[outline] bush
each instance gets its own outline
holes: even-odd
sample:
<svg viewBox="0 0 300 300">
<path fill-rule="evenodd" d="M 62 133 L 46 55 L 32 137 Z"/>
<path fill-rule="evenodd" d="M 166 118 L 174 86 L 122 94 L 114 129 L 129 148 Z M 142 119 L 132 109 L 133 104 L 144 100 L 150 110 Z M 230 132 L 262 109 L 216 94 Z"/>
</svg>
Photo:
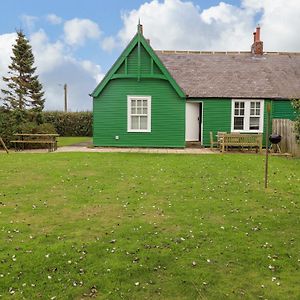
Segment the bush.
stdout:
<svg viewBox="0 0 300 300">
<path fill-rule="evenodd" d="M 45 123 L 38 125 L 36 128 L 37 133 L 44 134 L 42 133 L 55 134 L 57 133 L 55 128 L 53 124 L 48 123 Z"/>
<path fill-rule="evenodd" d="M 19 132 L 20 133 L 57 133 L 62 136 L 92 136 L 92 112 L 71 112 L 67 113 L 63 112 L 37 112 L 22 110 L 9 111 L 2 107 L 0 107 L 0 135 L 8 147 L 12 145 L 8 142 L 14 139 L 14 134 Z"/>
<path fill-rule="evenodd" d="M 13 139 L 13 134 L 16 133 L 17 128 L 17 124 L 16 115 L 2 108 L 0 108 L 0 137 L 2 137 L 6 145 L 9 147 L 10 145 L 9 141 Z"/>
<path fill-rule="evenodd" d="M 297 136 L 298 141 L 300 142 L 300 99 L 294 99 L 292 103 L 295 111 L 296 111 L 297 115 L 295 122 L 295 128 Z"/>
<path fill-rule="evenodd" d="M 55 127 L 57 133 L 61 136 L 92 136 L 92 112 L 66 112 L 68 113 L 62 112 L 43 112 L 43 118 L 45 122 L 50 123 Z"/>
<path fill-rule="evenodd" d="M 36 123 L 32 122 L 28 122 L 23 124 L 22 123 L 19 127 L 18 125 L 17 131 L 20 133 L 24 133 L 41 134 L 45 134 L 45 133 L 49 134 L 56 133 L 55 127 L 51 124 L 50 123 L 46 123 L 38 125 Z"/>
</svg>

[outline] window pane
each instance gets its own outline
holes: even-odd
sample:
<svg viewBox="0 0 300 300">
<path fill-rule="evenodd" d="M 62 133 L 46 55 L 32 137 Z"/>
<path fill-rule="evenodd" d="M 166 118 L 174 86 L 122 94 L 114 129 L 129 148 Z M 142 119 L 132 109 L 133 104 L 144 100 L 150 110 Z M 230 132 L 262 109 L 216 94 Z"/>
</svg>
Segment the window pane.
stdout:
<svg viewBox="0 0 300 300">
<path fill-rule="evenodd" d="M 254 115 L 255 113 L 255 109 L 252 109 L 251 107 L 250 111 L 250 115 Z"/>
<path fill-rule="evenodd" d="M 255 102 L 251 102 L 251 108 L 255 108 Z"/>
<path fill-rule="evenodd" d="M 138 107 L 137 110 L 137 114 L 141 114 L 142 112 L 142 108 Z"/>
<path fill-rule="evenodd" d="M 147 107 L 148 105 L 147 104 L 147 100 L 143 100 L 143 107 Z"/>
<path fill-rule="evenodd" d="M 258 117 L 250 117 L 250 130 L 259 130 L 259 124 L 260 118 Z"/>
<path fill-rule="evenodd" d="M 136 114 L 136 109 L 137 108 L 133 107 L 131 109 L 131 114 Z"/>
<path fill-rule="evenodd" d="M 244 108 L 245 107 L 245 103 L 244 102 L 240 102 L 240 108 Z"/>
<path fill-rule="evenodd" d="M 235 108 L 239 108 L 239 102 L 235 102 Z"/>
<path fill-rule="evenodd" d="M 139 129 L 139 117 L 137 116 L 132 116 L 131 119 L 131 129 Z"/>
<path fill-rule="evenodd" d="M 260 109 L 256 109 L 256 115 L 260 115 Z"/>
<path fill-rule="evenodd" d="M 147 128 L 147 117 L 145 116 L 141 116 L 140 119 L 140 129 L 142 129 L 146 130 Z"/>
<path fill-rule="evenodd" d="M 237 109 L 233 110 L 236 111 L 234 113 L 235 115 L 239 115 L 239 110 Z"/>
<path fill-rule="evenodd" d="M 260 102 L 256 102 L 256 108 L 260 108 Z"/>
<path fill-rule="evenodd" d="M 244 117 L 234 117 L 234 130 L 243 130 L 244 128 Z"/>
<path fill-rule="evenodd" d="M 147 114 L 147 108 L 143 108 L 143 114 Z"/>
<path fill-rule="evenodd" d="M 132 99 L 131 102 L 131 107 L 135 107 L 136 105 L 136 100 Z"/>
<path fill-rule="evenodd" d="M 142 100 L 137 100 L 137 107 L 141 107 L 142 105 Z"/>
<path fill-rule="evenodd" d="M 243 116 L 244 116 L 244 109 L 240 109 L 240 115 Z"/>
</svg>

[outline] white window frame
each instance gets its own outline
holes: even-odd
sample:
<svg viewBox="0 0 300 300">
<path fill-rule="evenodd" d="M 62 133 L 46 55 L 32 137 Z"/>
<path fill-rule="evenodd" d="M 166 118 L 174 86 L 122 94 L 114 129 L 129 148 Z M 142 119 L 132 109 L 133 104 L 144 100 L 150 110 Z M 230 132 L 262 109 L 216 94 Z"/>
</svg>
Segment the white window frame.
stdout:
<svg viewBox="0 0 300 300">
<path fill-rule="evenodd" d="M 151 132 L 151 96 L 136 96 L 128 95 L 127 98 L 127 132 L 139 132 L 137 133 L 146 132 Z M 132 129 L 131 119 L 132 115 L 131 110 L 131 100 L 135 100 L 133 99 L 140 100 L 147 100 L 147 114 L 136 114 L 136 116 L 147 116 L 147 129 Z"/>
<path fill-rule="evenodd" d="M 264 100 L 260 99 L 232 99 L 232 103 L 231 122 L 231 132 L 235 132 L 254 133 L 261 133 L 263 132 L 264 118 Z M 243 129 L 240 130 L 234 129 L 235 106 L 235 105 L 235 102 L 243 102 L 245 103 L 244 110 L 244 120 Z M 250 116 L 251 118 L 250 112 L 251 102 L 259 102 L 260 104 L 259 129 L 257 130 L 250 130 Z"/>
</svg>

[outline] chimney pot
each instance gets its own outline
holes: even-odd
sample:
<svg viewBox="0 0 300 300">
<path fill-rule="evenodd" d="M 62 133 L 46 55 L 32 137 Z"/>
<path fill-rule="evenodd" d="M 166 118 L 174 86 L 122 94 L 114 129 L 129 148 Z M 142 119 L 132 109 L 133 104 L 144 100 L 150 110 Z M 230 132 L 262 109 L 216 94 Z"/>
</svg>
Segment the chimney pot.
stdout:
<svg viewBox="0 0 300 300">
<path fill-rule="evenodd" d="M 256 41 L 259 42 L 260 40 L 260 28 L 259 25 L 256 29 L 256 33 L 255 38 L 256 36 Z"/>
<path fill-rule="evenodd" d="M 258 26 L 257 25 L 256 32 L 253 33 L 254 38 L 254 42 L 251 47 L 251 53 L 255 55 L 263 55 L 263 43 L 260 39 L 260 27 Z"/>
</svg>

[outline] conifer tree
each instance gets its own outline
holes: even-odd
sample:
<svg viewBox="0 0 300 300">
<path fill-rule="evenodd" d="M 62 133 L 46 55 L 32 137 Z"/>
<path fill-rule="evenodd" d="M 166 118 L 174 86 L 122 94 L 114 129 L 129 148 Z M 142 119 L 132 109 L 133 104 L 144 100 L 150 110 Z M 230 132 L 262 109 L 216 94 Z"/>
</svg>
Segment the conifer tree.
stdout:
<svg viewBox="0 0 300 300">
<path fill-rule="evenodd" d="M 17 35 L 16 44 L 12 47 L 13 54 L 11 57 L 11 63 L 9 67 L 8 77 L 3 77 L 3 81 L 7 84 L 7 89 L 2 89 L 4 106 L 8 109 L 13 110 L 20 110 L 31 109 L 37 111 L 42 111 L 44 107 L 44 101 L 45 103 L 43 88 L 39 81 L 38 76 L 34 74 L 36 70 L 34 66 L 34 56 L 32 52 L 32 48 L 22 31 L 17 31 Z"/>
</svg>

